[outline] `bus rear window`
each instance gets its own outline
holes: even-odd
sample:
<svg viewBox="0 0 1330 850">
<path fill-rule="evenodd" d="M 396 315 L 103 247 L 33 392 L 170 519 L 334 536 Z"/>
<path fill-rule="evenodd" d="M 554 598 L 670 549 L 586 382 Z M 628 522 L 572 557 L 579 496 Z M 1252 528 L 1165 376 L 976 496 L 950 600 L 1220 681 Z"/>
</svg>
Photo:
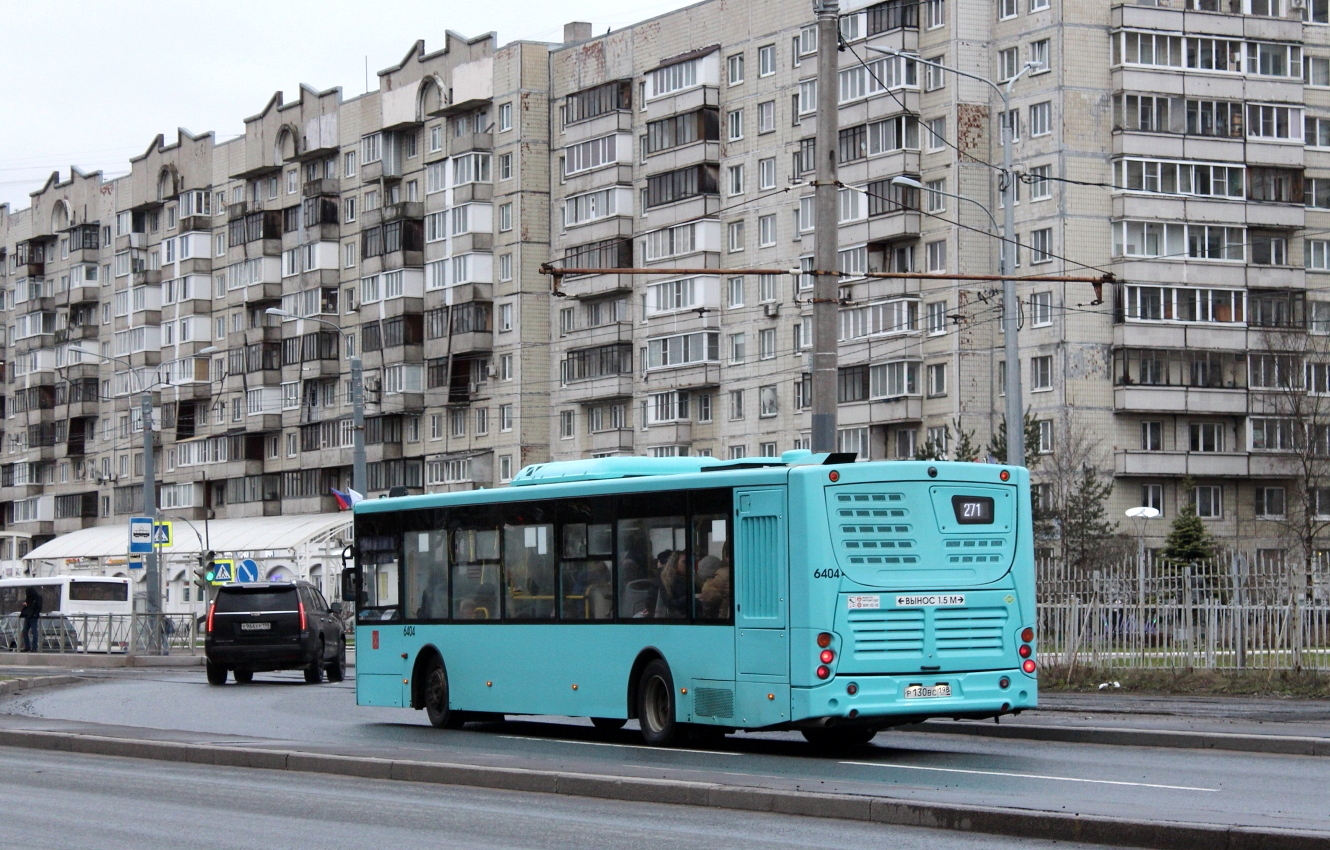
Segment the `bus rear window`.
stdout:
<svg viewBox="0 0 1330 850">
<path fill-rule="evenodd" d="M 216 613 L 239 613 L 257 611 L 295 611 L 299 607 L 295 587 L 289 588 L 241 588 L 219 591 L 216 600 Z"/>
<path fill-rule="evenodd" d="M 68 594 L 70 601 L 124 602 L 128 600 L 128 584 L 123 582 L 85 581 L 70 582 Z"/>
</svg>

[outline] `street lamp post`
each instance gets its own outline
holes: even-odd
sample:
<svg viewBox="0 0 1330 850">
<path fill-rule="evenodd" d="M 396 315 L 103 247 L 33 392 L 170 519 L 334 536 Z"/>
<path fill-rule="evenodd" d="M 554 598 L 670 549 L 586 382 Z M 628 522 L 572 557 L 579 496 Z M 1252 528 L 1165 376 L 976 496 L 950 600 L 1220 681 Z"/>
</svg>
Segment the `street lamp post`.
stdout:
<svg viewBox="0 0 1330 850">
<path fill-rule="evenodd" d="M 869 46 L 870 50 L 890 55 L 906 56 L 917 63 L 943 70 L 984 83 L 998 93 L 1003 102 L 1003 112 L 1000 118 L 1004 183 L 1001 188 L 1004 212 L 1000 274 L 1003 279 L 1003 321 L 1005 352 L 1007 447 L 1007 465 L 1025 466 L 1024 420 L 1017 334 L 1018 330 L 1018 307 L 1012 274 L 1014 258 L 1014 177 L 1011 166 L 1011 148 L 1010 93 L 1015 82 L 1029 71 L 1043 67 L 1042 63 L 1026 62 L 1019 72 L 1006 81 L 1005 88 L 986 78 L 921 58 L 895 49 Z"/>
<path fill-rule="evenodd" d="M 143 450 L 143 494 L 144 514 L 153 520 L 154 526 L 158 517 L 156 490 L 152 417 L 152 389 L 166 383 L 160 380 L 141 386 L 140 408 L 144 435 Z M 161 614 L 161 575 L 157 548 L 154 543 L 148 551 L 145 566 L 145 606 L 149 615 Z M 77 345 L 68 347 L 69 352 L 81 355 L 88 355 L 127 366 L 130 375 L 137 375 L 134 365 L 125 359 L 87 350 Z M 215 346 L 208 346 L 195 354 L 207 354 L 217 350 Z"/>
<path fill-rule="evenodd" d="M 351 388 L 353 412 L 353 471 L 352 488 L 362 497 L 367 493 L 367 479 L 365 445 L 364 403 L 363 382 L 363 365 L 360 355 L 349 355 L 351 374 Z M 344 339 L 349 338 L 339 325 L 331 321 L 317 317 L 301 317 L 280 308 L 271 307 L 266 310 L 267 314 L 281 317 L 283 321 L 294 320 L 306 320 L 318 322 L 334 329 Z"/>
</svg>

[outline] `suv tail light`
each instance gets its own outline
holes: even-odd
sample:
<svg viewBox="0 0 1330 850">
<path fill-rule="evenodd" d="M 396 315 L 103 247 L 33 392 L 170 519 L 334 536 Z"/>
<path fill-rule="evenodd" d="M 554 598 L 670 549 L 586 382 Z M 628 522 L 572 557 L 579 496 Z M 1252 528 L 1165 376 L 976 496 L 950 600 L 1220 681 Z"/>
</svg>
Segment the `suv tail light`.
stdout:
<svg viewBox="0 0 1330 850">
<path fill-rule="evenodd" d="M 307 627 L 306 612 L 303 602 L 298 602 L 299 620 L 302 633 Z"/>
<path fill-rule="evenodd" d="M 213 630 L 214 616 L 216 605 L 215 601 L 210 604 L 207 615 L 205 629 L 207 633 L 211 633 Z"/>
</svg>

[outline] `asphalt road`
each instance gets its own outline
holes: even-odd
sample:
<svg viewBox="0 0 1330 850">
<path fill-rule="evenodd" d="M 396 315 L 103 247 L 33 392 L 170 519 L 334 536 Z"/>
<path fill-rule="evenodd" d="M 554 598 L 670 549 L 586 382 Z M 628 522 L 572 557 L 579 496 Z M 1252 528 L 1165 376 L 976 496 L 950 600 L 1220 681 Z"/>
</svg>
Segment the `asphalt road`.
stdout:
<svg viewBox="0 0 1330 850">
<path fill-rule="evenodd" d="M 1065 844 L 801 817 L 420 784 L 270 772 L 0 748 L 0 798 L 7 802 L 0 821 L 0 848 L 37 848 L 195 850 L 199 847 L 260 848 L 303 846 L 328 850 L 378 848 L 588 848 L 649 850 L 707 845 L 752 848 L 803 848 L 890 847 L 902 850 L 979 850 L 983 848 L 1051 848 Z"/>
<path fill-rule="evenodd" d="M 448 731 L 430 729 L 421 711 L 357 708 L 352 684 L 304 686 L 296 673 L 260 676 L 252 686 L 208 687 L 200 671 L 166 671 L 112 676 L 81 686 L 41 691 L 0 701 L 1 724 L 67 730 L 89 722 L 164 730 L 158 737 L 258 746 L 286 746 L 317 751 L 646 777 L 661 777 L 789 789 L 877 795 L 899 799 L 1057 811 L 1151 820 L 1330 830 L 1330 810 L 1325 806 L 1325 758 L 1021 741 L 921 733 L 881 732 L 871 747 L 849 758 L 820 755 L 794 734 L 732 735 L 716 748 L 660 749 L 645 747 L 631 729 L 604 736 L 582 721 L 531 718 Z"/>
</svg>

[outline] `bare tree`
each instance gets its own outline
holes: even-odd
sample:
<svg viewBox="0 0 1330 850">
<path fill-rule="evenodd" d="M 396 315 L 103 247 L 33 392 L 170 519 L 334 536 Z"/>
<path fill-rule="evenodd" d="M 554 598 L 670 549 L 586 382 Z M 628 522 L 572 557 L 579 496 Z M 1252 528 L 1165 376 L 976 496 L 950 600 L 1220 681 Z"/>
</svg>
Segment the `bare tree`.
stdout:
<svg viewBox="0 0 1330 850">
<path fill-rule="evenodd" d="M 1032 475 L 1044 495 L 1036 509 L 1036 535 L 1053 550 L 1069 570 L 1088 570 L 1121 556 L 1119 541 L 1115 537 L 1118 524 L 1107 517 L 1106 502 L 1113 489 L 1112 474 L 1104 469 L 1103 442 L 1092 435 L 1071 407 L 1067 405 L 1053 422 L 1053 450 L 1043 455 L 1037 469 Z"/>
<path fill-rule="evenodd" d="M 1269 470 L 1287 482 L 1286 488 L 1259 488 L 1257 495 L 1257 513 L 1278 524 L 1280 540 L 1289 546 L 1296 570 L 1290 573 L 1290 592 L 1295 602 L 1312 602 L 1317 550 L 1325 544 L 1330 528 L 1330 337 L 1294 329 L 1269 329 L 1262 333 L 1261 344 L 1250 351 L 1248 373 L 1252 413 L 1248 419 L 1253 452 L 1271 452 Z"/>
</svg>

